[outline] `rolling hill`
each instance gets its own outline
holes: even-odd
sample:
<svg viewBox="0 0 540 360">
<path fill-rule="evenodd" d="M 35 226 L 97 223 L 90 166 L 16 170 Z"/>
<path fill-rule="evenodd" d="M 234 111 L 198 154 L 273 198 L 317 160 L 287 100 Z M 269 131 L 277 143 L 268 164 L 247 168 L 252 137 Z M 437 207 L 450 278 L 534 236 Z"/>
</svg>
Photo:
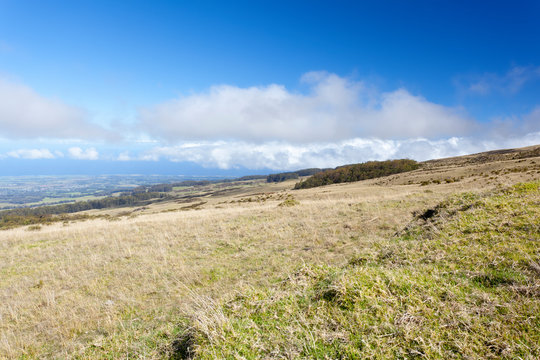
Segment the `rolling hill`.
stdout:
<svg viewBox="0 0 540 360">
<path fill-rule="evenodd" d="M 540 152 L 540 146 L 426 161 L 416 170 L 367 180 L 292 191 L 296 180 L 268 184 L 264 178 L 219 184 L 207 184 L 173 188 L 170 199 L 132 207 L 87 210 L 51 223 L 27 225 L 0 231 L 0 359 L 91 359 L 136 358 L 164 359 L 265 358 L 353 359 L 364 358 L 511 358 L 534 359 L 540 357 Z"/>
</svg>

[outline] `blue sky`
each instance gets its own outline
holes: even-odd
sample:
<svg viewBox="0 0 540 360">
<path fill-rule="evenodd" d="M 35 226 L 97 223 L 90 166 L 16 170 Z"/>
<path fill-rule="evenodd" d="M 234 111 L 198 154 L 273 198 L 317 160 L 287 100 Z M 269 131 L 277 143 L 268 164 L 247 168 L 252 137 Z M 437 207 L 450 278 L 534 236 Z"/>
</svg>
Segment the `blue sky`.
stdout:
<svg viewBox="0 0 540 360">
<path fill-rule="evenodd" d="M 139 172 L 163 172 L 168 162 L 175 172 L 241 171 L 256 172 L 317 166 L 325 167 L 376 159 L 411 157 L 420 160 L 506 147 L 540 144 L 540 3 L 536 1 L 369 1 L 230 1 L 50 1 L 0 0 L 0 163 L 15 170 L 23 167 L 41 169 L 44 161 L 59 172 L 79 173 L 103 163 L 106 170 L 138 168 Z"/>
</svg>

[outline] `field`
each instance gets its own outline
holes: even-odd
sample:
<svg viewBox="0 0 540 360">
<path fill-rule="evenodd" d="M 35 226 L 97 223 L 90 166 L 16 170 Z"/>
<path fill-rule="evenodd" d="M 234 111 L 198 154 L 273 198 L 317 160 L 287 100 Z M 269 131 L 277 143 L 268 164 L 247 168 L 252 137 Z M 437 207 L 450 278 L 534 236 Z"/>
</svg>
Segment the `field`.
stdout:
<svg viewBox="0 0 540 360">
<path fill-rule="evenodd" d="M 294 181 L 271 184 L 259 180 L 210 188 L 174 189 L 185 192 L 186 198 L 139 207 L 87 212 L 92 215 L 109 214 L 109 218 L 57 222 L 49 225 L 21 227 L 0 232 L 0 358 L 21 359 L 236 358 L 240 359 L 279 358 L 355 359 L 362 358 L 511 358 L 534 359 L 540 357 L 540 208 L 540 156 L 519 157 L 518 152 L 434 162 L 420 170 L 366 181 L 293 191 Z"/>
</svg>

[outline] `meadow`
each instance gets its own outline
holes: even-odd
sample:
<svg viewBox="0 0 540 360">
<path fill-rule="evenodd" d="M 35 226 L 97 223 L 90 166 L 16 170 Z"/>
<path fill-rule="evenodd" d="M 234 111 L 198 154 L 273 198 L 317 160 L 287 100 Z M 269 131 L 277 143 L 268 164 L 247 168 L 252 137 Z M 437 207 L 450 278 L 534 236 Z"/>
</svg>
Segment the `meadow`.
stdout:
<svg viewBox="0 0 540 360">
<path fill-rule="evenodd" d="M 68 220 L 0 231 L 0 358 L 15 359 L 152 359 L 222 358 L 239 359 L 278 358 L 349 359 L 370 358 L 513 358 L 532 359 L 540 357 L 540 255 L 539 200 L 540 158 L 530 157 L 457 165 L 450 163 L 378 179 L 293 191 L 295 180 L 272 184 L 254 180 L 250 186 L 230 184 L 231 192 L 223 191 L 182 202 L 162 202 L 139 208 L 126 208 L 102 211 L 92 210 L 83 214 L 111 216 Z"/>
</svg>

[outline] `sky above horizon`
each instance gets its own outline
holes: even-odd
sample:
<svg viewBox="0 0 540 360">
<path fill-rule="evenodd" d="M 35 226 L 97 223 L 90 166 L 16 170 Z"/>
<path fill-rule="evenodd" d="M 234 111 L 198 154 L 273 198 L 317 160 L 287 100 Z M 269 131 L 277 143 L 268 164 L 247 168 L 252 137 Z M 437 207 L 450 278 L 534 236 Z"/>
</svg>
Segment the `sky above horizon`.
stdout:
<svg viewBox="0 0 540 360">
<path fill-rule="evenodd" d="M 148 173 L 187 172 L 191 175 L 230 172 L 237 174 L 316 167 L 333 167 L 348 163 L 395 158 L 429 159 L 540 143 L 540 2 L 536 1 L 361 1 L 152 1 L 52 1 L 0 0 L 0 175 L 28 174 L 100 172 L 100 163 L 106 171 Z"/>
</svg>

